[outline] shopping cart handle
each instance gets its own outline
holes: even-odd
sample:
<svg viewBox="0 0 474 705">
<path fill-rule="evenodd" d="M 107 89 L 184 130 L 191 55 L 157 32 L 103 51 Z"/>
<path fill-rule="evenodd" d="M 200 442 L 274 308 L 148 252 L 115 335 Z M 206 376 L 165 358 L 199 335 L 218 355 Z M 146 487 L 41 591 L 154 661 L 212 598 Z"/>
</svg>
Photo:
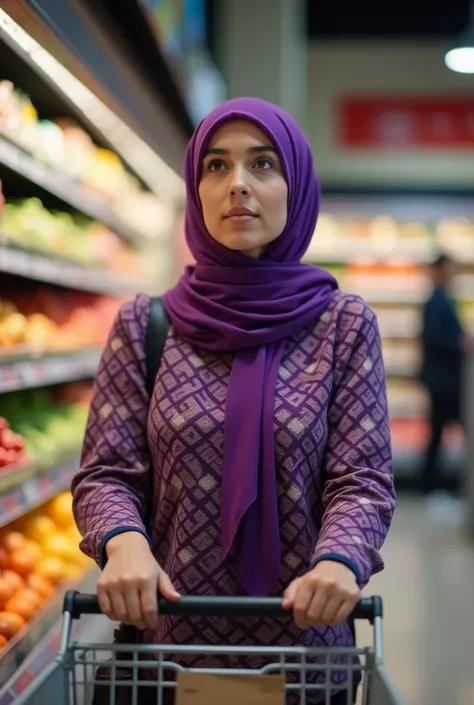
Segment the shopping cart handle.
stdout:
<svg viewBox="0 0 474 705">
<path fill-rule="evenodd" d="M 221 616 L 231 618 L 256 617 L 274 617 L 289 613 L 282 606 L 282 600 L 278 598 L 222 597 L 192 596 L 184 596 L 176 602 L 170 602 L 160 597 L 158 602 L 160 615 L 167 615 Z M 69 613 L 76 620 L 85 614 L 100 614 L 101 612 L 97 596 L 92 594 L 85 594 L 69 590 L 66 594 L 64 601 L 63 611 Z M 382 617 L 383 611 L 382 600 L 379 596 L 361 599 L 351 616 L 353 620 L 368 620 L 372 624 L 377 617 Z"/>
</svg>

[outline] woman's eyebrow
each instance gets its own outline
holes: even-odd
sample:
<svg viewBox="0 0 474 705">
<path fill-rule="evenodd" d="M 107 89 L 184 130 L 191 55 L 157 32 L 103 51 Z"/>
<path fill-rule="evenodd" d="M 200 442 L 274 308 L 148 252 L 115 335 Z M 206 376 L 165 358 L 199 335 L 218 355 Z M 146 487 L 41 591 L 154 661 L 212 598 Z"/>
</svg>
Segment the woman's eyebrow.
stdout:
<svg viewBox="0 0 474 705">
<path fill-rule="evenodd" d="M 253 153 L 272 152 L 276 153 L 276 149 L 270 145 L 258 145 L 253 147 L 252 147 L 247 150 L 248 153 Z M 222 148 L 209 148 L 206 152 L 204 156 L 206 157 L 210 155 L 226 155 L 230 154 L 230 150 Z"/>
</svg>

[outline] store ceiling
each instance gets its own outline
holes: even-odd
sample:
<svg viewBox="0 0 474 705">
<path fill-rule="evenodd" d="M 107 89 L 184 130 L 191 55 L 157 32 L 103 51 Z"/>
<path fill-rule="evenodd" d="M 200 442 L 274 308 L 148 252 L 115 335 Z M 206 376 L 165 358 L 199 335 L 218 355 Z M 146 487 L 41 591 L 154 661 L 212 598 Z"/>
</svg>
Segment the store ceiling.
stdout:
<svg viewBox="0 0 474 705">
<path fill-rule="evenodd" d="M 374 37 L 417 37 L 421 38 L 452 37 L 465 29 L 468 20 L 469 0 L 443 0 L 439 3 L 431 3 L 426 0 L 398 0 L 392 3 L 381 2 L 381 0 L 326 0 L 307 0 L 307 23 L 309 37 L 351 37 L 355 38 Z"/>
</svg>

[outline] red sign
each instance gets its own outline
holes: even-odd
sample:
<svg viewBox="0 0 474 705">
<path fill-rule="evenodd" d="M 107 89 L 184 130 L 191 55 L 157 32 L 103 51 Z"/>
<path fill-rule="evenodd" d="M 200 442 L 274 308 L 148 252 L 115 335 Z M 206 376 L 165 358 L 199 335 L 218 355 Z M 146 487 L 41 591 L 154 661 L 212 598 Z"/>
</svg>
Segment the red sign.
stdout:
<svg viewBox="0 0 474 705">
<path fill-rule="evenodd" d="M 341 100 L 339 113 L 340 121 L 340 143 L 347 148 L 376 148 L 399 149 L 434 148 L 474 148 L 474 97 L 467 98 L 382 97 L 378 98 L 350 97 Z"/>
</svg>

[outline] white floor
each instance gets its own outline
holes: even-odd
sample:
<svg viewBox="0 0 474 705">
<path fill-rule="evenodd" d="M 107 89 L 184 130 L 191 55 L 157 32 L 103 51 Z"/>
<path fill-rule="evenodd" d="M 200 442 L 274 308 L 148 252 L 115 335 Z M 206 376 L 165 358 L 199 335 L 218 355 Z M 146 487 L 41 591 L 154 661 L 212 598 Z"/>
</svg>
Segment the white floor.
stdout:
<svg viewBox="0 0 474 705">
<path fill-rule="evenodd" d="M 418 500 L 401 498 L 388 540 L 383 550 L 386 566 L 385 571 L 372 579 L 365 594 L 381 594 L 384 599 L 385 615 L 385 662 L 407 705 L 474 705 L 474 545 L 467 540 L 462 526 L 455 527 L 430 519 L 422 502 Z M 358 628 L 358 642 L 370 640 L 369 627 Z"/>
</svg>

